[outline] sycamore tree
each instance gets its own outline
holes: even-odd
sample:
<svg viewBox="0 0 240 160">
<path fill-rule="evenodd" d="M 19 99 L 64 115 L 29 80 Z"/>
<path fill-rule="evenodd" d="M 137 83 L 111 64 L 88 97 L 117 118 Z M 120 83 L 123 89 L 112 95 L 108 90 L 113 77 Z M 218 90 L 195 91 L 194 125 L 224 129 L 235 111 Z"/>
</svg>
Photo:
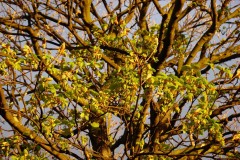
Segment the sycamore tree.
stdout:
<svg viewBox="0 0 240 160">
<path fill-rule="evenodd" d="M 213 158 L 240 158 L 240 85 L 239 81 L 240 75 L 240 3 L 236 0 L 168 0 L 162 1 L 154 0 L 15 0 L 0 0 L 0 157 L 15 159 L 110 159 L 186 159 Z"/>
</svg>

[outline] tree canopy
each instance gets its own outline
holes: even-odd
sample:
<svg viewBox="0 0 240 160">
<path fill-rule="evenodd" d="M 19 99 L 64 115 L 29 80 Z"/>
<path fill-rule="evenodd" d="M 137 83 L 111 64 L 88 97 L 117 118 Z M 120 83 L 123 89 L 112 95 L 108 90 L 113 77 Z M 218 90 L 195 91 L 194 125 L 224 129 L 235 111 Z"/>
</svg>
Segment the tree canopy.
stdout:
<svg viewBox="0 0 240 160">
<path fill-rule="evenodd" d="M 0 111 L 1 117 L 0 126 L 0 157 L 10 157 L 14 159 L 106 159 L 186 159 L 213 158 L 240 158 L 240 85 L 239 81 L 240 77 L 240 5 L 239 1 L 229 0 L 115 0 L 0 0 Z"/>
</svg>

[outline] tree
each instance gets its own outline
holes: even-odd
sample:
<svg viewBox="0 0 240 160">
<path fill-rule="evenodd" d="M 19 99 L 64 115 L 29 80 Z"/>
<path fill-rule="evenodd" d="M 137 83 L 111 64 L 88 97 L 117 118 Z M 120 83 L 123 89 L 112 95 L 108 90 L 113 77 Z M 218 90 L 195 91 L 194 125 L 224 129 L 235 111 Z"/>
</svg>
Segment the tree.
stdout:
<svg viewBox="0 0 240 160">
<path fill-rule="evenodd" d="M 240 112 L 240 67 L 239 63 L 240 51 L 239 35 L 240 15 L 239 1 L 223 0 L 198 0 L 194 1 L 178 0 L 167 1 L 147 0 L 62 0 L 58 1 L 50 0 L 0 0 L 0 39 L 1 43 L 0 56 L 0 102 L 1 124 L 0 153 L 2 157 L 10 157 L 14 159 L 45 159 L 53 157 L 64 160 L 69 159 L 176 159 L 220 158 L 222 157 L 239 158 L 240 136 L 239 122 Z"/>
</svg>

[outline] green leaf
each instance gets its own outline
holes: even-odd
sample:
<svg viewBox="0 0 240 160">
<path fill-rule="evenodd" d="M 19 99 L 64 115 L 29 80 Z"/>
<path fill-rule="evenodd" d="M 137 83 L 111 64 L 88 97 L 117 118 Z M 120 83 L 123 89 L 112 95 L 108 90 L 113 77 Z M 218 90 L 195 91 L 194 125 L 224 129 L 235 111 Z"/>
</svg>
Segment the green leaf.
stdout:
<svg viewBox="0 0 240 160">
<path fill-rule="evenodd" d="M 182 71 L 187 71 L 191 69 L 191 66 L 190 65 L 186 65 L 182 67 Z"/>
<path fill-rule="evenodd" d="M 88 141 L 88 137 L 83 135 L 81 137 L 82 144 L 85 145 L 86 145 L 87 141 Z"/>
<path fill-rule="evenodd" d="M 92 125 L 91 126 L 94 128 L 99 128 L 99 123 L 98 122 L 94 122 L 90 124 Z"/>
<path fill-rule="evenodd" d="M 15 156 L 11 156 L 11 160 L 18 160 L 19 158 Z"/>
</svg>

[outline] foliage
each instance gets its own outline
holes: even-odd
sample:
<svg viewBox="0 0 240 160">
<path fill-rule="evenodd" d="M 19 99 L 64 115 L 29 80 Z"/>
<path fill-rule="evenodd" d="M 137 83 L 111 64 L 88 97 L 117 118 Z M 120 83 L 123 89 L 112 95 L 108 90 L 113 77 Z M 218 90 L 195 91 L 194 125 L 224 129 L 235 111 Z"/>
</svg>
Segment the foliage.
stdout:
<svg viewBox="0 0 240 160">
<path fill-rule="evenodd" d="M 0 0 L 0 39 L 1 43 L 0 52 L 0 111 L 1 117 L 0 156 L 15 159 L 47 159 L 55 157 L 59 159 L 195 159 L 207 157 L 212 158 L 239 158 L 240 136 L 239 122 L 240 110 L 240 86 L 239 80 L 240 76 L 239 53 L 240 48 L 239 37 L 240 12 L 239 3 L 231 0 L 211 1 L 200 0 L 196 1 L 174 0 L 170 1 L 144 0 L 125 1 L 87 0 L 62 0 L 58 1 L 26 0 Z"/>
</svg>

